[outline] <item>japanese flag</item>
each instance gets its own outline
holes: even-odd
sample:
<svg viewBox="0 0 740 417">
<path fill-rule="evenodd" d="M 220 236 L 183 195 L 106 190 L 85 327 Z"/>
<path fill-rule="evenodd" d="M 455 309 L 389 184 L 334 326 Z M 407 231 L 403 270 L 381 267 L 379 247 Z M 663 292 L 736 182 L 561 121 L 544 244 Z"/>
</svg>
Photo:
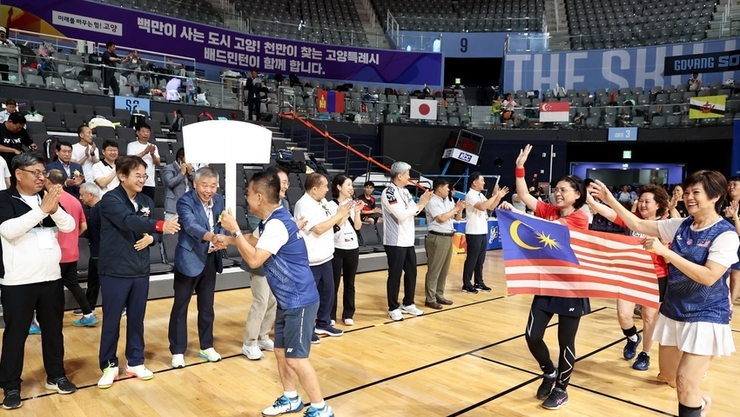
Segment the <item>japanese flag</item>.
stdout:
<svg viewBox="0 0 740 417">
<path fill-rule="evenodd" d="M 438 104 L 436 100 L 410 99 L 410 115 L 411 119 L 436 120 L 437 116 L 437 108 Z"/>
</svg>

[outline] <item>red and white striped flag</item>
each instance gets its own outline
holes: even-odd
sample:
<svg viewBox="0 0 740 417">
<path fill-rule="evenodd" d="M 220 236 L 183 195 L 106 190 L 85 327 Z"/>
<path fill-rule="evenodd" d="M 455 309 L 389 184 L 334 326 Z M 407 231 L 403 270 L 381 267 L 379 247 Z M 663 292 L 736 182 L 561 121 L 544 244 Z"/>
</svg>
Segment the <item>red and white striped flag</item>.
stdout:
<svg viewBox="0 0 740 417">
<path fill-rule="evenodd" d="M 540 116 L 539 118 L 540 122 L 568 122 L 569 120 L 570 102 L 544 102 L 540 104 Z"/>
<path fill-rule="evenodd" d="M 618 298 L 649 307 L 658 308 L 659 296 L 657 277 L 651 255 L 641 247 L 641 238 L 590 231 L 571 231 L 564 225 L 497 209 L 504 252 L 504 264 L 509 294 L 524 294 L 577 297 Z"/>
</svg>

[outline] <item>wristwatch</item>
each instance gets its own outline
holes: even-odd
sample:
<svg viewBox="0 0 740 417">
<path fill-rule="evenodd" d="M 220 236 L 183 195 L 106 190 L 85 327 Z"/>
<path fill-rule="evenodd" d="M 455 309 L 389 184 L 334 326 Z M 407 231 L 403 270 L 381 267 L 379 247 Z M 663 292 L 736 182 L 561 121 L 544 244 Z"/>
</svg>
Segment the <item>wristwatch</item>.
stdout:
<svg viewBox="0 0 740 417">
<path fill-rule="evenodd" d="M 242 232 L 240 230 L 236 230 L 238 231 L 232 233 L 232 237 L 236 238 L 241 235 L 242 235 Z"/>
</svg>

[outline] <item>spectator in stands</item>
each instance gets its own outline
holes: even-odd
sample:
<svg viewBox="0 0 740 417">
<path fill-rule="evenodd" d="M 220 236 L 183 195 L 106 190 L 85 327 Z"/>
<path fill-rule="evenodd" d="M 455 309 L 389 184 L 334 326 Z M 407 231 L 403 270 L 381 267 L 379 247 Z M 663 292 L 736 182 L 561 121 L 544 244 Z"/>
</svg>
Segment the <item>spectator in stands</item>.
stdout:
<svg viewBox="0 0 740 417">
<path fill-rule="evenodd" d="M 260 96 L 261 79 L 258 77 L 258 73 L 256 70 L 252 70 L 249 77 L 247 79 L 246 84 L 244 89 L 246 93 L 246 103 L 248 107 L 248 120 L 260 121 L 260 106 L 261 105 Z M 256 116 L 255 120 L 252 116 Z"/>
<path fill-rule="evenodd" d="M 262 351 L 274 351 L 274 343 L 269 337 L 269 333 L 275 321 L 277 302 L 268 284 L 263 267 L 251 268 L 246 262 L 242 262 L 240 266 L 244 270 L 250 273 L 250 287 L 253 297 L 253 301 L 247 318 L 243 340 L 242 352 L 249 360 L 258 360 L 265 356 Z M 280 180 L 280 191 L 279 196 L 282 207 L 289 212 L 290 204 L 286 197 L 287 190 L 290 186 L 288 172 L 284 167 L 269 167 L 267 173 L 276 173 Z M 250 229 L 253 233 L 255 238 L 259 238 L 259 226 L 261 219 L 249 210 L 247 217 Z"/>
<path fill-rule="evenodd" d="M 103 68 L 102 72 L 103 78 L 103 94 L 108 95 L 109 88 L 112 89 L 114 95 L 119 95 L 120 91 L 116 71 L 116 64 L 122 60 L 115 53 L 116 46 L 114 42 L 110 41 L 106 43 L 106 51 L 102 54 Z"/>
<path fill-rule="evenodd" d="M 99 187 L 92 182 L 86 182 L 81 185 L 80 190 L 80 201 L 91 209 L 90 210 L 87 218 L 87 228 L 85 235 L 89 243 L 90 254 L 88 264 L 87 286 L 86 291 L 86 298 L 94 314 L 100 289 L 98 273 L 98 263 L 100 244 L 100 214 L 98 205 L 101 195 L 101 191 Z M 78 309 L 73 311 L 75 315 L 82 315 L 83 311 Z"/>
<path fill-rule="evenodd" d="M 147 176 L 145 185 L 142 192 L 154 200 L 155 196 L 155 167 L 160 166 L 160 156 L 157 147 L 149 142 L 151 134 L 151 127 L 146 123 L 141 123 L 136 129 L 136 135 L 138 140 L 127 144 L 127 155 L 135 155 L 143 159 L 146 164 L 146 172 Z"/>
<path fill-rule="evenodd" d="M 180 197 L 193 188 L 194 173 L 193 166 L 185 162 L 185 157 L 184 148 L 180 148 L 176 154 L 176 160 L 170 164 L 166 165 L 161 171 L 161 177 L 165 187 L 165 199 L 164 203 L 165 215 L 165 219 L 172 217 L 177 213 L 176 205 Z"/>
<path fill-rule="evenodd" d="M 508 120 L 512 120 L 515 126 L 519 126 L 519 117 L 514 111 L 516 107 L 519 107 L 519 105 L 513 98 L 512 93 L 506 93 L 503 101 L 501 104 L 503 121 L 505 124 Z"/>
<path fill-rule="evenodd" d="M 364 194 L 358 199 L 364 202 L 363 210 L 361 216 L 363 221 L 372 224 L 380 223 L 383 221 L 382 216 L 382 209 L 376 205 L 376 200 L 373 195 L 375 188 L 373 181 L 366 181 L 363 186 Z"/>
<path fill-rule="evenodd" d="M 136 74 L 138 79 L 138 72 L 146 67 L 146 62 L 139 57 L 138 50 L 134 49 L 121 61 L 124 68 L 125 68 L 129 71 L 122 72 L 124 77 L 128 77 L 132 73 Z"/>
<path fill-rule="evenodd" d="M 4 158 L 0 158 L 0 191 L 10 188 L 11 184 L 11 174 L 8 166 Z"/>
<path fill-rule="evenodd" d="M 187 348 L 187 311 L 193 292 L 197 293 L 198 323 L 198 330 L 200 345 L 198 356 L 210 362 L 220 361 L 221 357 L 214 348 L 213 330 L 214 314 L 213 310 L 216 274 L 223 271 L 221 248 L 226 248 L 226 237 L 218 218 L 224 210 L 224 198 L 218 193 L 219 173 L 209 167 L 199 169 L 195 174 L 193 187 L 176 201 L 176 213 L 183 227 L 182 233 L 178 233 L 178 242 L 175 252 L 174 301 L 170 316 L 168 336 L 173 368 L 185 367 L 184 354 Z"/>
<path fill-rule="evenodd" d="M 435 309 L 442 309 L 444 305 L 452 305 L 452 301 L 447 300 L 444 296 L 444 292 L 447 274 L 449 270 L 452 253 L 452 237 L 455 231 L 452 219 L 461 220 L 462 212 L 466 205 L 465 200 L 459 200 L 456 204 L 451 200 L 449 182 L 445 179 L 440 177 L 434 179 L 433 186 L 434 194 L 425 209 L 428 231 L 425 246 L 427 257 L 427 272 L 425 280 L 425 291 L 426 295 L 425 306 Z"/>
<path fill-rule="evenodd" d="M 59 232 L 57 237 L 61 252 L 60 268 L 63 284 L 70 292 L 82 310 L 82 318 L 73 322 L 73 326 L 84 326 L 91 327 L 98 323 L 98 319 L 96 318 L 78 281 L 77 265 L 79 258 L 79 236 L 87 230 L 87 221 L 79 199 L 68 192 L 62 191 L 59 198 L 59 203 L 75 221 L 75 228 L 69 232 Z M 46 184 L 47 190 L 56 185 L 62 185 L 66 182 L 63 171 L 57 169 L 47 169 L 48 175 Z"/>
<path fill-rule="evenodd" d="M 496 208 L 499 203 L 508 192 L 508 187 L 499 188 L 498 181 L 494 186 L 491 198 L 487 199 L 483 191 L 485 186 L 485 179 L 481 172 L 474 172 L 469 176 L 470 189 L 466 195 L 466 223 L 465 232 L 467 248 L 463 272 L 463 281 L 462 292 L 476 294 L 480 291 L 487 292 L 492 291 L 485 283 L 483 279 L 483 265 L 485 261 L 489 233 L 488 220 L 488 212 Z M 523 200 L 522 196 L 517 197 Z"/>
<path fill-rule="evenodd" d="M 420 213 L 430 200 L 433 195 L 428 189 L 419 199 L 418 205 L 406 188 L 409 182 L 411 166 L 407 163 L 397 160 L 391 167 L 390 174 L 392 181 L 383 191 L 381 197 L 381 204 L 385 220 L 383 224 L 384 230 L 383 239 L 388 265 L 387 296 L 389 317 L 395 321 L 403 320 L 402 313 L 418 316 L 422 315 L 423 311 L 417 308 L 414 302 L 416 284 L 417 266 L 416 254 L 414 245 L 415 235 L 415 216 Z M 399 305 L 398 297 L 402 271 L 404 275 L 404 295 L 403 304 Z"/>
<path fill-rule="evenodd" d="M 437 53 L 441 52 L 441 39 L 442 35 L 438 35 L 434 41 L 433 40 L 432 51 Z"/>
<path fill-rule="evenodd" d="M 84 175 L 84 182 L 94 182 L 93 165 L 99 162 L 99 152 L 93 139 L 92 129 L 86 125 L 82 125 L 77 129 L 79 140 L 79 142 L 74 144 L 72 147 L 71 161 L 82 166 L 82 170 Z"/>
<path fill-rule="evenodd" d="M 501 107 L 502 103 L 501 102 L 501 98 L 499 94 L 496 94 L 492 102 L 491 111 L 491 126 L 494 127 L 501 122 L 501 115 L 502 111 Z"/>
<path fill-rule="evenodd" d="M 631 187 L 625 183 L 622 187 L 620 192 L 616 194 L 616 199 L 624 206 L 628 209 L 631 209 L 633 201 L 633 199 L 630 191 Z"/>
<path fill-rule="evenodd" d="M 59 206 L 59 199 L 62 192 L 62 186 L 53 186 L 44 192 L 46 173 L 42 156 L 37 153 L 25 153 L 13 159 L 12 166 L 16 181 L 12 187 L 0 193 L 0 233 L 4 261 L 0 268 L 2 273 L 0 297 L 3 307 L 4 328 L 0 361 L 0 385 L 4 390 L 3 409 L 14 409 L 22 406 L 20 393 L 21 377 L 24 361 L 24 347 L 31 321 L 36 309 L 40 324 L 44 329 L 42 336 L 42 350 L 44 367 L 47 374 L 46 387 L 64 394 L 74 393 L 77 388 L 66 377 L 63 364 L 64 348 L 62 329 L 64 306 L 63 286 L 59 265 L 61 250 L 54 234 L 56 229 L 62 232 L 72 232 L 75 226 L 74 219 Z"/>
<path fill-rule="evenodd" d="M 263 264 L 268 282 L 276 297 L 278 306 L 275 327 L 275 352 L 280 378 L 284 391 L 274 404 L 263 411 L 263 415 L 271 416 L 300 411 L 303 407 L 303 401 L 296 391 L 295 374 L 309 396 L 311 404 L 305 415 L 321 417 L 334 416 L 331 407 L 324 402 L 316 373 L 308 360 L 312 332 L 312 321 L 303 319 L 316 316 L 319 306 L 319 295 L 311 275 L 306 244 L 298 227 L 288 211 L 282 208 L 279 196 L 281 186 L 279 176 L 272 172 L 254 174 L 249 183 L 247 199 L 250 210 L 262 219 L 259 229 L 259 238 L 243 235 L 230 210 L 222 214 L 222 226 L 232 233 L 240 253 L 250 267 L 255 268 Z"/>
<path fill-rule="evenodd" d="M 14 43 L 7 38 L 7 31 L 4 27 L 0 27 L 0 47 L 15 47 Z M 0 63 L 0 76 L 4 82 L 9 80 L 9 75 L 10 69 L 8 63 Z"/>
<path fill-rule="evenodd" d="M 23 146 L 27 146 L 30 150 L 35 151 L 38 147 L 33 142 L 24 127 L 26 123 L 25 117 L 20 112 L 16 112 L 9 115 L 8 119 L 4 123 L 0 124 L 0 154 L 5 160 L 8 167 L 12 166 L 12 160 L 14 156 L 23 153 Z"/>
<path fill-rule="evenodd" d="M 147 176 L 145 162 L 138 156 L 125 156 L 117 163 L 116 169 L 121 185 L 103 196 L 100 203 L 101 233 L 99 265 L 99 276 L 102 290 L 103 320 L 100 343 L 99 362 L 103 374 L 98 383 L 99 388 L 109 388 L 118 377 L 118 359 L 116 355 L 120 330 L 120 322 L 123 309 L 127 308 L 126 341 L 127 374 L 147 381 L 155 376 L 144 364 L 144 318 L 149 287 L 150 264 L 149 247 L 161 233 L 176 233 L 180 228 L 176 217 L 165 221 L 152 219 L 153 200 L 142 192 Z"/>
<path fill-rule="evenodd" d="M 702 82 L 699 78 L 699 74 L 700 73 L 697 72 L 693 73 L 691 78 L 687 81 L 687 87 L 689 91 L 693 91 L 697 92 L 701 90 L 702 86 Z"/>
<path fill-rule="evenodd" d="M 103 159 L 93 165 L 93 174 L 94 182 L 101 188 L 101 196 L 117 187 L 120 183 L 116 172 L 116 159 L 117 161 L 119 151 L 117 142 L 110 140 L 105 140 L 102 145 Z"/>
<path fill-rule="evenodd" d="M 56 141 L 55 152 L 57 159 L 46 166 L 47 172 L 56 169 L 60 170 L 63 174 L 63 184 L 64 190 L 79 200 L 79 186 L 84 182 L 83 167 L 76 163 L 71 162 L 72 154 L 72 144 L 65 141 Z"/>
<path fill-rule="evenodd" d="M 17 102 L 13 99 L 7 99 L 5 103 L 5 110 L 3 110 L 0 114 L 0 123 L 5 123 L 8 119 L 10 115 L 10 114 L 14 113 L 18 111 Z"/>
<path fill-rule="evenodd" d="M 346 204 L 339 207 L 336 212 L 332 212 L 325 198 L 328 192 L 328 179 L 321 173 L 312 173 L 307 176 L 305 186 L 306 193 L 294 205 L 294 214 L 296 218 L 304 218 L 308 222 L 302 229 L 305 235 L 305 242 L 308 249 L 309 265 L 320 295 L 320 302 L 316 322 L 315 334 L 323 334 L 336 337 L 342 335 L 343 331 L 336 328 L 331 324 L 331 311 L 334 301 L 334 279 L 332 262 L 334 251 L 334 237 L 335 226 L 341 226 L 349 217 L 351 206 Z M 311 337 L 315 343 L 319 339 L 315 336 Z"/>
</svg>

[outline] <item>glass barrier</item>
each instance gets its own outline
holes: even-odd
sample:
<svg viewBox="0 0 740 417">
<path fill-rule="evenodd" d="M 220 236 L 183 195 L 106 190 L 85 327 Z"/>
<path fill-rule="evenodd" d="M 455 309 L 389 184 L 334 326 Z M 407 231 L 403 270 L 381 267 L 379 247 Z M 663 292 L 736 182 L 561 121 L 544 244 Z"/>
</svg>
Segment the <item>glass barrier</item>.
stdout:
<svg viewBox="0 0 740 417">
<path fill-rule="evenodd" d="M 19 85 L 23 79 L 21 74 L 22 64 L 22 57 L 20 48 L 9 46 L 0 46 L 0 83 L 14 84 Z"/>
</svg>

